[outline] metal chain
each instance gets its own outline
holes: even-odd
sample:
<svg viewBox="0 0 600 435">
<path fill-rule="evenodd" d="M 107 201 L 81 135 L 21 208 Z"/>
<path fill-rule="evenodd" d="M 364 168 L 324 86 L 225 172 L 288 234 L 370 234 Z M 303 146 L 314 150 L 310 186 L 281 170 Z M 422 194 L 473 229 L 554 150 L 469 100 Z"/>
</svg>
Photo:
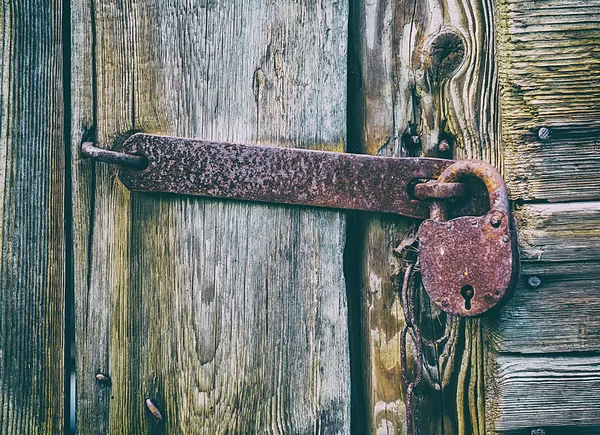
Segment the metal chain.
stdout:
<svg viewBox="0 0 600 435">
<path fill-rule="evenodd" d="M 423 376 L 422 340 L 418 322 L 418 318 L 416 304 L 417 297 L 416 290 L 416 286 L 412 278 L 417 268 L 418 259 L 416 262 L 407 262 L 401 289 L 401 303 L 404 314 L 404 326 L 401 332 L 401 343 L 400 347 L 401 359 L 402 379 L 407 388 L 406 399 L 406 413 L 407 435 L 420 435 L 420 398 L 418 389 Z M 407 336 L 410 329 L 416 350 L 416 373 L 412 382 L 409 378 L 408 373 L 407 350 Z"/>
</svg>

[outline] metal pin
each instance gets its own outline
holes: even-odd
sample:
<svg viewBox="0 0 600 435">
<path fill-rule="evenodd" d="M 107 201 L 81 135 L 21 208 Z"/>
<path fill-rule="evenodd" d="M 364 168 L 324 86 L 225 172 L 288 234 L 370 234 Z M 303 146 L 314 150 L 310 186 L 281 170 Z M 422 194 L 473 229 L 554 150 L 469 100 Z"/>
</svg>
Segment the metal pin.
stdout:
<svg viewBox="0 0 600 435">
<path fill-rule="evenodd" d="M 145 398 L 145 403 L 148 409 L 157 420 L 162 421 L 163 419 L 161 412 L 159 410 L 150 398 Z"/>
<path fill-rule="evenodd" d="M 113 151 L 96 147 L 92 142 L 84 142 L 81 147 L 81 152 L 82 156 L 103 162 L 116 164 L 124 166 L 128 166 L 140 170 L 146 169 L 148 165 L 148 161 L 145 157 Z"/>
<path fill-rule="evenodd" d="M 463 183 L 453 182 L 443 183 L 439 183 L 435 181 L 430 181 L 422 183 L 417 183 L 414 187 L 414 196 L 418 199 L 432 199 L 436 200 L 441 199 L 449 199 L 467 196 L 467 186 Z"/>
</svg>

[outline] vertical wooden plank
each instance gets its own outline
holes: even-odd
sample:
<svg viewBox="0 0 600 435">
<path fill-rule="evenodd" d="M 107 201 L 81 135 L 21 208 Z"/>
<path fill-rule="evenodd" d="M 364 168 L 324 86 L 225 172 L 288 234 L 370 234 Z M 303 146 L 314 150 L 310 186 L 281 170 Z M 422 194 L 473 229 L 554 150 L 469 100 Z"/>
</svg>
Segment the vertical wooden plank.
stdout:
<svg viewBox="0 0 600 435">
<path fill-rule="evenodd" d="M 359 2 L 357 16 L 360 74 L 361 105 L 354 115 L 362 151 L 371 154 L 394 156 L 429 156 L 484 159 L 501 166 L 501 150 L 498 143 L 497 118 L 497 83 L 494 54 L 493 2 L 489 0 L 473 1 L 383 1 Z M 366 392 L 370 433 L 405 433 L 405 400 L 400 367 L 400 335 L 403 319 L 399 298 L 390 284 L 390 273 L 400 266 L 391 253 L 416 223 L 405 219 L 379 216 L 365 218 L 366 239 L 364 248 L 363 303 Z M 478 434 L 484 432 L 484 344 L 479 320 L 461 320 L 446 316 L 429 306 L 427 298 L 423 296 L 422 328 L 425 339 L 425 378 L 422 388 L 422 432 L 429 434 Z M 441 140 L 449 141 L 451 151 L 441 152 L 438 146 Z"/>
<path fill-rule="evenodd" d="M 88 433 L 347 433 L 349 429 L 349 373 L 347 306 L 342 259 L 346 221 L 340 212 L 129 193 L 115 178 L 116 169 L 78 160 L 73 170 L 79 187 L 75 195 L 76 244 L 77 344 L 78 348 L 77 425 Z M 73 42 L 73 146 L 75 150 L 88 129 L 102 146 L 111 147 L 122 135 L 133 130 L 172 135 L 343 151 L 345 142 L 347 5 L 346 1 L 270 2 L 255 0 L 246 2 L 124 1 L 72 1 Z M 164 418 L 158 422 L 144 407 L 145 398 L 151 398 Z M 111 376 L 111 386 L 97 384 L 93 376 L 99 371 Z"/>
<path fill-rule="evenodd" d="M 0 218 L 2 222 L 0 235 L 0 433 L 61 433 L 63 424 L 64 322 L 65 239 L 64 228 L 64 166 L 65 154 L 63 125 L 61 1 L 5 1 L 0 5 L 1 59 L 0 128 Z"/>
</svg>

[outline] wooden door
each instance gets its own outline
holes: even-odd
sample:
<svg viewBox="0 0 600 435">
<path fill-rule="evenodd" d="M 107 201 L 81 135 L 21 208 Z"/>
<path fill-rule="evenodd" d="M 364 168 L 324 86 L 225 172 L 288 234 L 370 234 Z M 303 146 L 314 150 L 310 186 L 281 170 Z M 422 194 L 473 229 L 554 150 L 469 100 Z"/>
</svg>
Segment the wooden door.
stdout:
<svg viewBox="0 0 600 435">
<path fill-rule="evenodd" d="M 343 212 L 160 195 L 131 194 L 115 177 L 116 168 L 77 159 L 73 161 L 77 372 L 77 426 L 86 433 L 301 433 L 316 432 L 345 433 L 349 431 L 350 386 L 346 295 L 343 264 L 345 217 Z M 72 146 L 75 154 L 82 137 L 89 136 L 106 148 L 135 131 L 219 140 L 344 151 L 346 118 L 347 1 L 276 2 L 166 1 L 73 1 L 71 10 L 73 43 Z M 111 386 L 97 384 L 95 373 L 110 374 Z M 160 411 L 161 421 L 148 412 L 147 398 Z"/>
<path fill-rule="evenodd" d="M 457 319 L 434 310 L 421 290 L 425 364 L 421 396 L 422 434 L 600 434 L 600 207 L 599 203 L 600 133 L 600 1 L 594 0 L 340 0 L 279 1 L 169 0 L 32 0 L 3 2 L 0 137 L 1 226 L 0 235 L 0 434 L 79 432 L 84 434 L 195 433 L 305 433 L 406 434 L 406 408 L 399 347 L 403 315 L 389 276 L 402 266 L 391 252 L 419 222 L 403 217 L 129 192 L 116 178 L 116 168 L 80 158 L 79 148 L 84 139 L 110 149 L 135 132 L 393 156 L 426 156 L 484 159 L 503 171 L 519 224 L 522 274 L 513 297 L 503 309 L 477 319 Z"/>
<path fill-rule="evenodd" d="M 406 1 L 357 2 L 353 10 L 355 58 L 359 103 L 351 114 L 362 151 L 368 154 L 449 156 L 438 147 L 446 139 L 456 159 L 473 158 L 487 160 L 503 171 L 518 221 L 523 273 L 511 301 L 500 311 L 474 320 L 447 317 L 429 305 L 427 298 L 422 298 L 425 369 L 421 409 L 423 434 L 600 434 L 600 359 L 599 352 L 600 264 L 598 260 L 600 217 L 599 193 L 600 57 L 598 53 L 600 2 L 562 0 L 540 1 L 510 0 Z M 406 412 L 400 369 L 400 332 L 404 318 L 396 294 L 389 281 L 390 269 L 400 266 L 390 251 L 404 238 L 414 222 L 393 217 L 368 215 L 363 218 L 363 346 L 367 418 L 369 433 L 404 433 Z"/>
</svg>

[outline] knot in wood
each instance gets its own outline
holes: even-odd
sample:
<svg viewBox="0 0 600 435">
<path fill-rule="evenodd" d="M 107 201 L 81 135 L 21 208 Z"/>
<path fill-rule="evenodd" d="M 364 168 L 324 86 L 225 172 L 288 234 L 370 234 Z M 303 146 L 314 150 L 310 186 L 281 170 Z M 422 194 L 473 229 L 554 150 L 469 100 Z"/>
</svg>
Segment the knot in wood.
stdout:
<svg viewBox="0 0 600 435">
<path fill-rule="evenodd" d="M 455 74 L 455 73 L 463 62 L 465 57 L 465 44 L 463 38 L 455 31 L 446 30 L 433 38 L 427 48 L 424 57 L 424 66 L 432 74 L 434 79 L 438 82 L 445 78 L 448 78 Z"/>
</svg>

